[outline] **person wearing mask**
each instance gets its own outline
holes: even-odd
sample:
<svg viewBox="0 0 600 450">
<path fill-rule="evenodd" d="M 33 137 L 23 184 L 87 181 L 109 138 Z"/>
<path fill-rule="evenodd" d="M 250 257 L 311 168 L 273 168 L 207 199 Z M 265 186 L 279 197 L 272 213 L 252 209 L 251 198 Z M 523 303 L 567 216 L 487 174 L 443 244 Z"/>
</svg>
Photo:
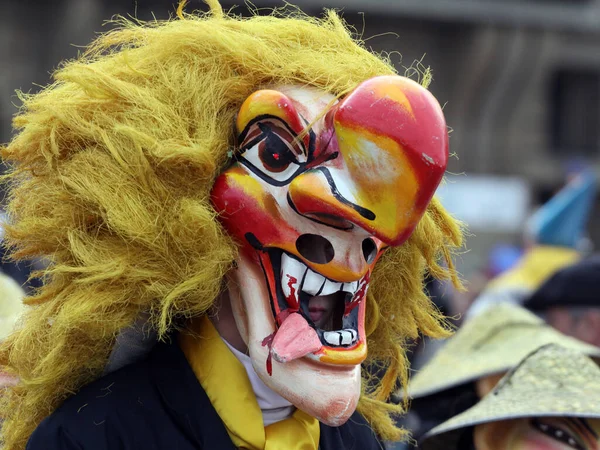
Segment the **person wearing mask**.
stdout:
<svg viewBox="0 0 600 450">
<path fill-rule="evenodd" d="M 553 275 L 535 292 L 525 301 L 524 306 L 542 317 L 552 326 L 564 334 L 571 336 L 600 348 L 600 254 L 595 254 L 577 263 L 564 268 Z"/>
<path fill-rule="evenodd" d="M 421 333 L 439 338 L 450 334 L 441 314 L 423 291 L 423 272 L 459 283 L 451 256 L 462 241 L 461 228 L 433 196 L 444 174 L 448 157 L 448 131 L 440 105 L 424 85 L 397 74 L 389 62 L 361 47 L 334 11 L 322 19 L 309 18 L 296 10 L 289 17 L 276 14 L 242 19 L 224 12 L 217 0 L 208 0 L 211 12 L 186 14 L 181 3 L 176 19 L 148 23 L 130 22 L 100 37 L 81 57 L 59 68 L 54 84 L 27 99 L 14 123 L 21 129 L 2 153 L 12 168 L 7 239 L 19 257 L 50 256 L 42 287 L 27 302 L 35 306 L 19 330 L 0 346 L 0 354 L 20 379 L 18 386 L 8 389 L 1 409 L 3 450 L 214 449 L 288 450 L 379 449 L 382 440 L 399 440 L 404 434 L 392 419 L 402 409 L 387 400 L 406 373 L 405 342 Z M 381 377 L 363 377 L 362 364 L 382 367 Z"/>
<path fill-rule="evenodd" d="M 526 355 L 542 345 L 557 344 L 600 359 L 600 349 L 558 332 L 534 314 L 520 306 L 508 303 L 501 303 L 487 309 L 481 314 L 467 320 L 454 336 L 448 339 L 442 347 L 422 369 L 414 373 L 408 385 L 408 396 L 411 400 L 412 434 L 417 439 L 437 425 L 471 407 L 493 389 L 499 380 L 510 370 L 519 364 Z"/>
</svg>

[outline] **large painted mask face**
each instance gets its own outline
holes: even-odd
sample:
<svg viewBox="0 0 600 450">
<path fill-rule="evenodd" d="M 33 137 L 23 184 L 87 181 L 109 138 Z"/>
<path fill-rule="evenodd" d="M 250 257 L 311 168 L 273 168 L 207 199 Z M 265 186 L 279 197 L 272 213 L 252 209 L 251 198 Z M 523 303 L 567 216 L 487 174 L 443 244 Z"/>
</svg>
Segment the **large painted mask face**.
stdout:
<svg viewBox="0 0 600 450">
<path fill-rule="evenodd" d="M 558 417 L 540 417 L 536 418 L 526 418 L 487 423 L 475 427 L 474 436 L 476 450 L 600 450 L 600 419 L 593 419 Z"/>
<path fill-rule="evenodd" d="M 229 233 L 241 243 L 241 250 L 229 292 L 237 327 L 248 348 L 256 372 L 267 385 L 302 410 L 327 424 L 338 425 L 345 422 L 355 409 L 360 393 L 360 365 L 367 353 L 365 330 L 366 295 L 372 270 L 386 247 L 400 245 L 409 237 L 425 210 L 445 171 L 448 152 L 447 130 L 441 109 L 431 94 L 415 82 L 399 76 L 382 76 L 365 81 L 339 102 L 332 95 L 311 88 L 288 86 L 254 92 L 242 105 L 236 123 L 238 137 L 234 163 L 217 178 L 212 193 L 212 201 Z"/>
</svg>

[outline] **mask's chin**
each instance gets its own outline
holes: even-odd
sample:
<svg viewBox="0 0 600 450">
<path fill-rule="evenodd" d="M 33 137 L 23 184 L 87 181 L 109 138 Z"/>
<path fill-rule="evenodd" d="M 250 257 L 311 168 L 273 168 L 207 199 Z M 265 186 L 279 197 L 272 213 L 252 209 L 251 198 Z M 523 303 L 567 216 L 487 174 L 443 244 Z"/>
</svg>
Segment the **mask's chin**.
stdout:
<svg viewBox="0 0 600 450">
<path fill-rule="evenodd" d="M 323 423 L 332 426 L 338 426 L 344 423 L 355 411 L 360 395 L 361 378 L 360 361 L 355 364 L 331 364 L 322 362 L 322 354 L 333 349 L 324 347 L 319 351 L 283 362 L 278 358 L 273 358 L 271 352 L 271 340 L 278 328 L 274 317 L 275 311 L 271 299 L 271 290 L 266 280 L 265 269 L 241 252 L 238 262 L 237 269 L 232 272 L 229 293 L 234 317 L 239 332 L 247 346 L 255 371 L 267 386 L 289 401 L 298 408 Z M 313 308 L 314 324 L 321 323 L 325 328 L 330 327 L 336 319 L 320 317 L 317 310 L 327 310 L 328 299 L 317 300 L 318 308 Z M 353 341 L 353 347 L 367 348 L 361 338 L 359 343 Z M 356 314 L 357 318 L 364 319 L 364 304 Z M 297 336 L 298 341 L 307 336 Z M 311 328 L 310 332 L 315 336 L 315 331 Z M 320 342 L 316 339 L 316 345 L 321 346 Z M 318 338 L 323 339 L 322 332 Z"/>
</svg>

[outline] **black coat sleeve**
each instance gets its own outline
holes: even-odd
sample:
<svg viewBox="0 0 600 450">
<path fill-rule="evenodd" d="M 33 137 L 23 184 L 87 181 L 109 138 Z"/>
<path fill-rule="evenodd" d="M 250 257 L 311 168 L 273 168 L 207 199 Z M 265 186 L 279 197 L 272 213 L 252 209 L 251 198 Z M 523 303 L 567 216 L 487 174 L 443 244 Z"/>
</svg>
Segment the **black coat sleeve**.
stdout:
<svg viewBox="0 0 600 450">
<path fill-rule="evenodd" d="M 72 436 L 63 427 L 43 422 L 34 432 L 27 443 L 26 450 L 92 450 L 92 447 L 85 447 Z"/>
</svg>

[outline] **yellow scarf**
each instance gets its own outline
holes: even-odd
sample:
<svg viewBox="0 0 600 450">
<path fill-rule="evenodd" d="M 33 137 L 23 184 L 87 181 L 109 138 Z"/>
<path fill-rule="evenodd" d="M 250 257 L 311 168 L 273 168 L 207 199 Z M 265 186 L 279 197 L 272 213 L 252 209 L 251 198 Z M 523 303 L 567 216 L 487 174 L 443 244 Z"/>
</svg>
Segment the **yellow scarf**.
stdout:
<svg viewBox="0 0 600 450">
<path fill-rule="evenodd" d="M 254 450 L 318 450 L 320 435 L 319 421 L 297 409 L 291 417 L 264 427 L 262 415 L 244 366 L 229 350 L 208 318 L 202 317 L 191 324 L 190 329 L 194 334 L 181 333 L 179 340 L 180 346 L 200 383 L 223 422 L 235 446 L 241 449 Z"/>
</svg>

